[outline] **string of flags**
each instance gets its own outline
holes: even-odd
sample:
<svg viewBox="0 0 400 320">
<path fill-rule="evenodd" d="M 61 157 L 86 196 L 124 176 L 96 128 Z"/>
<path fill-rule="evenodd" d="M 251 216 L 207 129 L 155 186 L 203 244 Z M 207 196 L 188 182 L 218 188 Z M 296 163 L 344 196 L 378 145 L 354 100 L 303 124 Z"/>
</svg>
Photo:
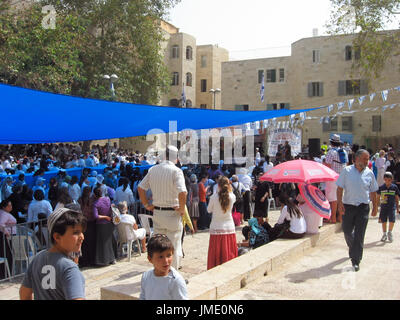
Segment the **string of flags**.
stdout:
<svg viewBox="0 0 400 320">
<path fill-rule="evenodd" d="M 279 121 L 275 118 L 263 120 L 263 124 L 261 127 L 261 121 L 257 121 L 253 123 L 247 123 L 244 125 L 244 129 L 255 129 L 257 130 L 261 128 L 286 129 L 299 127 L 304 125 L 305 120 L 314 120 L 319 119 L 320 124 L 326 123 L 327 124 L 338 116 L 360 112 L 378 111 L 380 108 L 382 112 L 387 110 L 391 110 L 396 107 L 400 107 L 400 103 L 397 103 L 374 107 L 371 107 L 360 110 L 355 110 L 353 109 L 355 102 L 358 102 L 359 106 L 362 106 L 366 99 L 369 97 L 369 102 L 372 102 L 380 94 L 374 93 L 361 96 L 357 98 L 347 99 L 349 100 L 336 103 L 337 108 L 337 112 L 333 113 L 336 104 L 332 104 L 325 106 L 321 106 L 322 108 L 326 107 L 328 115 L 327 116 L 317 117 L 307 116 L 305 112 L 300 113 L 297 119 L 295 114 L 289 116 L 289 120 L 285 120 Z M 395 91 L 400 92 L 400 85 L 391 89 L 382 90 L 380 93 L 383 103 L 387 101 L 391 91 Z M 346 104 L 348 110 L 345 109 Z"/>
</svg>

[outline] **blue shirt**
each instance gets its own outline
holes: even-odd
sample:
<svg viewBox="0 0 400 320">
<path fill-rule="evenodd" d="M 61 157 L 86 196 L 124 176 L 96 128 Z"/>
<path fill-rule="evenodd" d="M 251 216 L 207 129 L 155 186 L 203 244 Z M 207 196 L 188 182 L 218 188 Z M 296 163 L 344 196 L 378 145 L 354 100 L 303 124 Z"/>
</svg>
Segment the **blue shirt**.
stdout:
<svg viewBox="0 0 400 320">
<path fill-rule="evenodd" d="M 336 182 L 337 186 L 344 189 L 344 193 L 342 201 L 346 204 L 357 206 L 361 204 L 369 204 L 370 200 L 369 197 L 369 193 L 378 191 L 378 185 L 374 175 L 372 171 L 367 167 L 361 172 L 353 165 L 344 168 Z"/>
</svg>

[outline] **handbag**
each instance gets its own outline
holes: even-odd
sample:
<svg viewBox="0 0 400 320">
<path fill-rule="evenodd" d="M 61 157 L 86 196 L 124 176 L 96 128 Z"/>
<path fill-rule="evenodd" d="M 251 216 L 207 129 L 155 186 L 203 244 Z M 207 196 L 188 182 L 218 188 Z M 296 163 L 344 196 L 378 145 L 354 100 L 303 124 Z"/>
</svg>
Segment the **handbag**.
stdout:
<svg viewBox="0 0 400 320">
<path fill-rule="evenodd" d="M 241 216 L 239 212 L 235 209 L 232 213 L 232 215 L 235 227 L 236 226 L 240 226 L 241 225 L 240 221 L 241 223 Z"/>
</svg>

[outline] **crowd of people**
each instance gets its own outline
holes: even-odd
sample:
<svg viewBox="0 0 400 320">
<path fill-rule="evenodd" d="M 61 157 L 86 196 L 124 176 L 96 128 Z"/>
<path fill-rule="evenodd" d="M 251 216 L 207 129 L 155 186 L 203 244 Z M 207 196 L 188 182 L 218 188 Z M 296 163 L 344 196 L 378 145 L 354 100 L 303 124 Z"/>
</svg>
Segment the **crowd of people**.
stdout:
<svg viewBox="0 0 400 320">
<path fill-rule="evenodd" d="M 107 148 L 96 146 L 90 151 L 82 153 L 82 146 L 69 144 L 9 147 L 2 147 L 0 169 L 4 174 L 1 187 L 0 220 L 0 229 L 3 239 L 17 234 L 18 225 L 24 223 L 33 228 L 43 220 L 48 230 L 52 248 L 44 251 L 51 253 L 68 253 L 67 257 L 80 267 L 93 266 L 104 266 L 115 263 L 118 255 L 116 228 L 113 222 L 113 208 L 119 210 L 122 223 L 130 223 L 141 244 L 139 250 L 148 251 L 150 261 L 159 274 L 170 274 L 176 280 L 183 256 L 183 241 L 185 233 L 191 231 L 181 222 L 187 208 L 193 227 L 192 233 L 207 229 L 210 233 L 207 270 L 279 238 L 296 239 L 303 237 L 308 233 L 317 233 L 323 222 L 322 218 L 312 212 L 301 196 L 297 185 L 293 183 L 273 183 L 259 180 L 262 175 L 281 162 L 297 159 L 305 155 L 292 156 L 289 141 L 279 146 L 273 161 L 257 147 L 253 166 L 220 164 L 203 165 L 193 164 L 182 166 L 179 161 L 177 148 L 168 146 L 165 158 L 147 161 L 146 156 L 112 148 L 111 165 L 107 156 Z M 380 221 L 384 232 L 381 241 L 393 241 L 394 207 L 398 210 L 400 175 L 400 159 L 389 144 L 374 154 L 357 145 L 349 146 L 340 141 L 340 136 L 333 134 L 328 148 L 321 148 L 321 156 L 311 159 L 325 164 L 340 175 L 338 181 L 316 184 L 325 194 L 331 206 L 331 219 L 324 222 L 334 223 L 342 222 L 353 265 L 358 270 L 362 255 L 362 247 L 366 225 L 354 219 L 350 222 L 348 211 L 357 217 L 358 211 L 369 214 L 369 201 L 373 202 L 373 215 L 377 214 L 379 199 L 381 204 Z M 364 173 L 367 166 L 376 183 L 367 185 L 368 200 L 363 194 L 351 194 L 351 183 L 355 173 L 348 168 L 355 168 L 362 173 L 361 183 L 365 183 Z M 136 222 L 139 212 L 152 215 L 153 227 L 159 248 L 150 250 L 151 238 L 146 237 L 146 231 Z M 69 250 L 60 247 L 65 244 L 61 239 L 65 232 L 74 232 L 77 226 L 75 245 L 79 250 Z M 270 226 L 268 218 L 269 203 L 271 199 L 281 211 L 277 224 Z M 157 259 L 166 259 L 169 272 L 162 271 L 154 255 L 154 250 L 158 253 L 171 250 L 166 256 L 157 254 Z M 50 224 L 55 215 L 66 224 L 60 232 L 52 230 Z M 52 168 L 59 168 L 57 176 L 51 179 L 48 185 L 41 175 Z M 25 184 L 23 174 L 33 172 L 36 177 L 33 188 Z M 82 176 L 68 176 L 65 169 L 82 167 Z M 184 284 L 179 280 L 179 298 L 187 298 Z M 244 241 L 237 242 L 236 227 L 241 225 Z M 102 163 L 105 167 L 104 174 L 99 174 L 91 168 Z M 155 165 L 142 173 L 135 165 Z M 24 281 L 24 288 L 32 288 L 34 279 Z M 151 275 L 145 275 L 142 281 L 151 283 L 155 281 Z M 26 275 L 35 278 L 31 273 L 34 268 L 29 266 Z M 73 227 L 62 219 L 64 213 L 71 222 Z M 10 174 L 18 174 L 18 180 L 14 181 Z M 375 192 L 382 196 L 375 202 Z M 145 298 L 148 294 L 148 289 L 140 297 Z M 82 214 L 77 218 L 71 217 L 77 213 Z M 389 231 L 385 230 L 389 219 Z M 22 295 L 30 296 L 29 290 Z M 358 197 L 363 200 L 353 202 Z M 353 233 L 355 229 L 364 231 Z"/>
</svg>

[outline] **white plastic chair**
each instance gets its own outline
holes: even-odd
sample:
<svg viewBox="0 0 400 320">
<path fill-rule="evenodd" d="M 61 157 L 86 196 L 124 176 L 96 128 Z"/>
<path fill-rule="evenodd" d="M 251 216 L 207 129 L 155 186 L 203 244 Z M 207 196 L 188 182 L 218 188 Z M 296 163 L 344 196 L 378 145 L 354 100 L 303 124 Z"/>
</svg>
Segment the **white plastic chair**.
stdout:
<svg viewBox="0 0 400 320">
<path fill-rule="evenodd" d="M 25 235 L 18 235 L 16 236 L 11 236 L 11 245 L 13 260 L 12 262 L 13 266 L 13 273 L 15 273 L 15 266 L 17 261 L 20 261 L 22 267 L 22 261 L 26 261 L 27 267 L 36 254 L 36 248 L 32 239 L 32 237 Z"/>
<path fill-rule="evenodd" d="M 144 214 L 139 214 L 138 216 L 140 223 L 143 229 L 144 227 L 146 231 L 147 236 L 148 234 L 151 239 L 151 237 L 153 233 L 153 228 L 150 227 L 150 223 L 149 220 L 152 220 L 152 216 Z"/>
<path fill-rule="evenodd" d="M 122 249 L 124 244 L 127 244 L 128 254 L 128 261 L 130 261 L 133 244 L 135 240 L 138 248 L 139 254 L 140 255 L 141 255 L 141 251 L 140 242 L 133 230 L 132 225 L 128 223 L 121 223 L 117 225 L 118 235 L 118 242 L 121 246 Z"/>
<path fill-rule="evenodd" d="M 5 266 L 5 270 L 6 272 L 5 277 L 6 275 L 5 279 L 10 279 L 11 277 L 11 275 L 8 262 L 7 258 L 1 257 L 0 258 L 0 264 L 4 264 Z"/>
<path fill-rule="evenodd" d="M 271 202 L 273 205 L 274 209 L 276 209 L 276 206 L 275 201 L 272 195 L 272 190 L 270 189 L 269 188 L 268 204 L 268 213 L 270 210 Z"/>
</svg>

